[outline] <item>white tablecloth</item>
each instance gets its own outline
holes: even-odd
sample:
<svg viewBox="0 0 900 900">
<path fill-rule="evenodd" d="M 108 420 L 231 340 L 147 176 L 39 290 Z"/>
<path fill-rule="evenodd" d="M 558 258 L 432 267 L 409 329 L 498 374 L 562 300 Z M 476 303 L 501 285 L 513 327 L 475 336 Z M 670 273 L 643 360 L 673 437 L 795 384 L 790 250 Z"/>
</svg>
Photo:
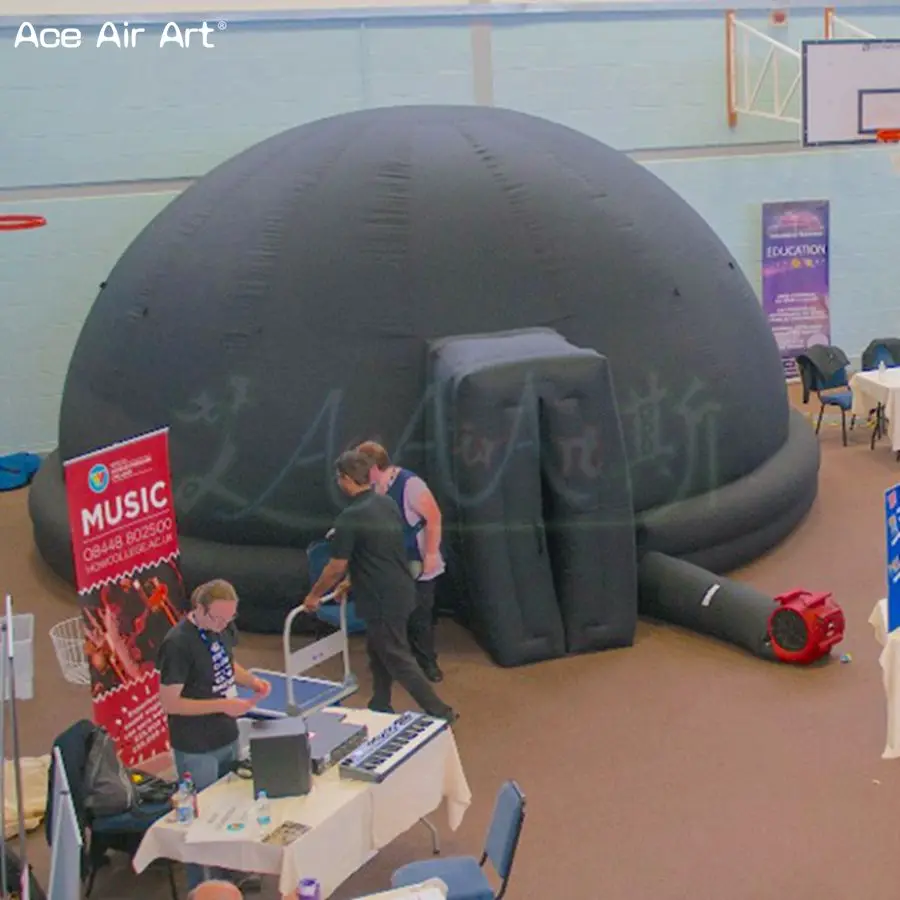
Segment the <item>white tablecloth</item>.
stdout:
<svg viewBox="0 0 900 900">
<path fill-rule="evenodd" d="M 859 418 L 865 419 L 869 412 L 880 404 L 883 408 L 893 451 L 900 450 L 900 393 L 900 367 L 892 367 L 880 372 L 876 370 L 856 373 L 850 379 L 849 386 L 853 394 L 852 413 Z"/>
<path fill-rule="evenodd" d="M 879 660 L 883 674 L 883 681 L 887 703 L 887 733 L 885 750 L 882 755 L 882 759 L 892 759 L 900 757 L 900 628 L 889 634 L 888 629 L 887 600 L 883 599 L 876 604 L 868 620 L 874 630 L 876 639 L 883 647 Z"/>
<path fill-rule="evenodd" d="M 271 800 L 272 822 L 267 831 L 284 821 L 296 821 L 311 829 L 287 848 L 262 844 L 262 835 L 251 811 L 253 800 L 252 780 L 229 776 L 199 794 L 199 821 L 191 833 L 170 816 L 157 822 L 148 830 L 133 861 L 138 873 L 159 857 L 206 865 L 279 876 L 282 894 L 293 892 L 301 877 L 318 878 L 325 898 L 329 896 L 380 849 L 433 812 L 446 800 L 449 827 L 456 831 L 472 799 L 452 731 L 448 729 L 417 752 L 379 785 L 340 778 L 336 767 L 315 778 L 312 791 L 306 797 Z M 214 840 L 193 841 L 210 815 L 231 810 L 228 820 L 245 817 L 241 831 L 218 830 Z M 348 722 L 367 725 L 371 737 L 395 720 L 395 716 L 363 710 L 340 709 Z"/>
</svg>

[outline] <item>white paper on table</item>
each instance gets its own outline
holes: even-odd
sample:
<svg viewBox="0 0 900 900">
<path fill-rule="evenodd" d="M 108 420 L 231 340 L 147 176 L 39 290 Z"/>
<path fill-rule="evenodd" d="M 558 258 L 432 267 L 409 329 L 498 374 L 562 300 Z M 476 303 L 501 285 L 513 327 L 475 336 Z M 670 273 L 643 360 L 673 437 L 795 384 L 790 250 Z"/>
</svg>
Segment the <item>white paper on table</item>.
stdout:
<svg viewBox="0 0 900 900">
<path fill-rule="evenodd" d="M 446 900 L 448 892 L 446 884 L 440 879 L 434 878 L 419 884 L 358 898 L 358 900 Z"/>
<path fill-rule="evenodd" d="M 406 895 L 402 895 L 404 900 L 446 900 L 447 894 L 446 888 L 442 882 L 440 882 L 440 887 L 434 884 L 423 885 L 410 888 L 410 893 Z"/>
<path fill-rule="evenodd" d="M 216 843 L 228 841 L 254 841 L 260 838 L 260 827 L 256 821 L 254 814 L 255 805 L 252 801 L 223 792 L 222 796 L 204 798 L 201 816 L 188 827 L 185 837 L 185 843 Z"/>
</svg>

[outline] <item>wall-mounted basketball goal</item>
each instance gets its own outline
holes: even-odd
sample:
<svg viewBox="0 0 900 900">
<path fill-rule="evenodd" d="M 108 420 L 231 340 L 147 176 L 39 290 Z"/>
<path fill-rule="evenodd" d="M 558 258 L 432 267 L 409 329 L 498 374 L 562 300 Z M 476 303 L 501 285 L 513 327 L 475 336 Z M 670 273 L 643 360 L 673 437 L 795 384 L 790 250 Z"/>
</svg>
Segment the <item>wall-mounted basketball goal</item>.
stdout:
<svg viewBox="0 0 900 900">
<path fill-rule="evenodd" d="M 900 129 L 900 39 L 855 38 L 838 40 L 804 41 L 801 50 L 802 80 L 802 142 L 804 146 L 813 147 L 875 143 Z"/>
<path fill-rule="evenodd" d="M 832 7 L 824 11 L 822 39 L 803 41 L 797 49 L 785 42 L 788 13 L 770 14 L 768 26 L 758 27 L 740 19 L 733 9 L 725 13 L 725 42 L 727 118 L 730 128 L 736 128 L 742 115 L 772 120 L 795 126 L 804 146 L 875 142 L 879 130 L 900 128 L 900 41 L 880 39 L 836 14 Z M 794 131 L 791 127 L 784 136 L 788 139 Z"/>
</svg>

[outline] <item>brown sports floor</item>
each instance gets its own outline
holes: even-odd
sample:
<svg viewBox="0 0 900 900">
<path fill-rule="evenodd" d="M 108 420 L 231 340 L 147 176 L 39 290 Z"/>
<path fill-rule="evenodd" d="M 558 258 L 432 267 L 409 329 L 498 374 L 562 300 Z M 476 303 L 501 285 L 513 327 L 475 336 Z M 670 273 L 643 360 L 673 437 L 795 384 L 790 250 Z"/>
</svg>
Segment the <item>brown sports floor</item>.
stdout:
<svg viewBox="0 0 900 900">
<path fill-rule="evenodd" d="M 786 896 L 795 900 L 896 900 L 900 893 L 900 765 L 880 760 L 885 738 L 885 705 L 876 643 L 867 619 L 875 602 L 884 595 L 883 490 L 900 480 L 900 465 L 884 443 L 871 452 L 865 427 L 852 434 L 849 448 L 841 446 L 840 428 L 823 428 L 820 495 L 807 520 L 784 545 L 736 576 L 774 594 L 797 587 L 832 591 L 848 616 L 847 636 L 839 650 L 852 655 L 852 661 L 803 670 L 766 663 L 725 645 L 666 626 L 641 622 L 634 648 L 510 670 L 494 667 L 463 630 L 442 620 L 438 637 L 447 679 L 442 692 L 463 714 L 455 733 L 475 800 L 458 833 L 443 832 L 445 854 L 479 852 L 497 786 L 508 776 L 517 779 L 529 798 L 527 819 L 508 894 L 509 900 L 772 900 Z M 47 754 L 57 731 L 90 711 L 87 691 L 64 683 L 47 633 L 53 623 L 76 613 L 72 592 L 45 568 L 32 546 L 25 490 L 0 496 L 0 589 L 13 592 L 18 610 L 36 613 L 36 699 L 20 705 L 24 754 Z M 393 868 L 430 853 L 428 832 L 417 826 L 386 848 L 334 896 L 344 900 L 387 888 Z M 161 900 L 169 895 L 162 871 L 136 877 L 121 857 L 99 874 L 93 898 Z M 277 637 L 245 636 L 240 654 L 243 663 L 280 668 Z M 49 857 L 41 830 L 28 839 L 40 883 L 46 884 Z M 366 678 L 364 655 L 355 647 L 356 672 Z M 274 885 L 266 885 L 261 900 L 275 898 Z M 366 699 L 366 684 L 355 702 Z"/>
</svg>

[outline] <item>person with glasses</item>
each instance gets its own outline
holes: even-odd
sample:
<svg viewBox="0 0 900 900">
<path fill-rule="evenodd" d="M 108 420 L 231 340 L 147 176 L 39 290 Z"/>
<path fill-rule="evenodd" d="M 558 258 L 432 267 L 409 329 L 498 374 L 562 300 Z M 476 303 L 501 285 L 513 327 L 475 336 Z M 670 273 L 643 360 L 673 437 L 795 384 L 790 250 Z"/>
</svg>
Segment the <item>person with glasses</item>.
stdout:
<svg viewBox="0 0 900 900">
<path fill-rule="evenodd" d="M 201 585 L 191 595 L 191 611 L 167 633 L 161 644 L 158 659 L 161 704 L 168 718 L 170 736 L 179 778 L 189 773 L 197 790 L 201 791 L 223 777 L 238 758 L 238 718 L 246 715 L 272 689 L 269 683 L 254 676 L 234 660 L 234 647 L 237 637 L 234 625 L 238 607 L 238 597 L 233 585 L 223 580 L 214 580 Z M 203 867 L 189 864 L 187 868 L 188 888 L 192 889 L 210 877 L 231 878 L 233 873 L 219 870 L 217 875 L 208 874 Z M 238 697 L 238 684 L 255 692 L 251 699 Z"/>
<path fill-rule="evenodd" d="M 304 600 L 303 607 L 312 613 L 319 607 L 323 596 L 337 585 L 345 592 L 348 575 L 357 614 L 366 624 L 367 649 L 373 680 L 373 695 L 368 707 L 375 711 L 393 713 L 391 697 L 393 681 L 399 683 L 428 714 L 454 722 L 458 717 L 456 712 L 438 696 L 414 657 L 408 638 L 408 622 L 417 605 L 415 582 L 408 562 L 401 514 L 394 500 L 373 490 L 370 481 L 371 459 L 360 451 L 350 450 L 342 454 L 335 463 L 337 485 L 351 499 L 335 520 L 330 539 L 330 560 Z"/>
</svg>

